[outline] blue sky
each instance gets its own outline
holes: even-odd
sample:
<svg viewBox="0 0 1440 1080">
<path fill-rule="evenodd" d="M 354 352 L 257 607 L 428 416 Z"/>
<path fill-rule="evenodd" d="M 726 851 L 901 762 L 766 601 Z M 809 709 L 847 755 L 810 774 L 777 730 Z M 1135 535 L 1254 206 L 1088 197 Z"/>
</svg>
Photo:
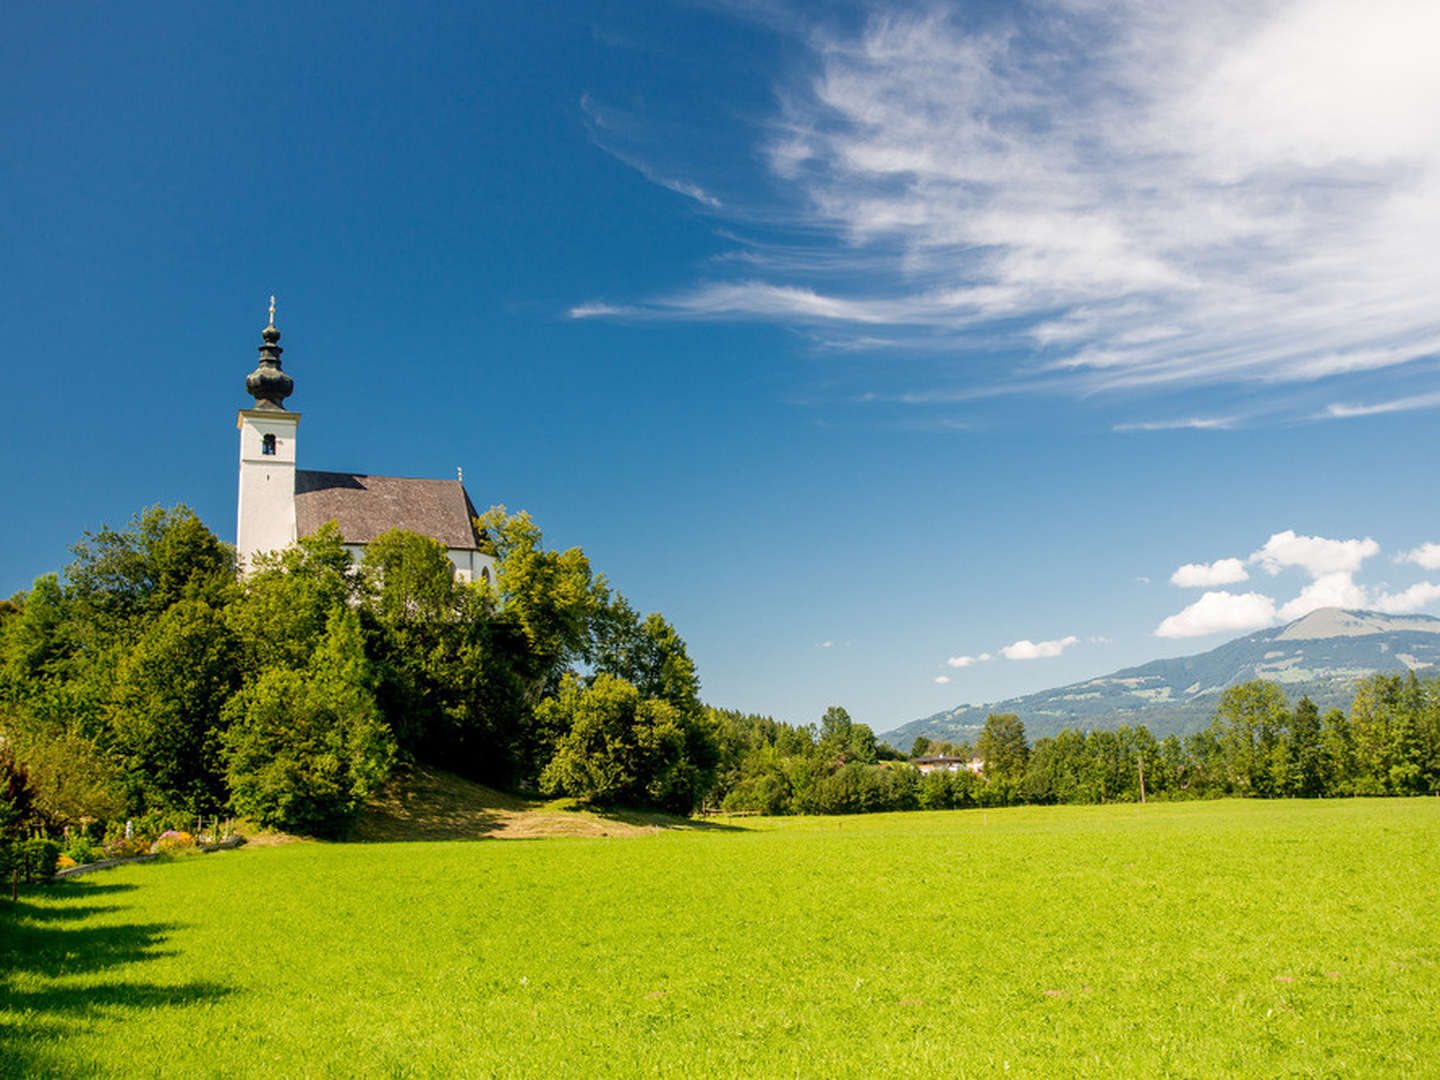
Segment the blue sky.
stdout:
<svg viewBox="0 0 1440 1080">
<path fill-rule="evenodd" d="M 531 510 L 555 546 L 577 545 L 641 609 L 664 611 L 690 643 L 710 701 L 806 722 L 835 702 L 881 731 L 957 703 L 984 702 L 1202 648 L 1324 604 L 1440 612 L 1433 434 L 1440 393 L 1440 74 L 1430 54 L 1440 17 L 1431 3 L 807 5 L 738 2 L 517 5 L 18 5 L 0 47 L 0 225 L 11 447 L 1 481 L 0 592 L 63 565 L 82 530 L 122 523 L 143 506 L 184 501 L 233 540 L 237 409 L 273 291 L 306 467 L 465 478 L 475 502 Z"/>
</svg>

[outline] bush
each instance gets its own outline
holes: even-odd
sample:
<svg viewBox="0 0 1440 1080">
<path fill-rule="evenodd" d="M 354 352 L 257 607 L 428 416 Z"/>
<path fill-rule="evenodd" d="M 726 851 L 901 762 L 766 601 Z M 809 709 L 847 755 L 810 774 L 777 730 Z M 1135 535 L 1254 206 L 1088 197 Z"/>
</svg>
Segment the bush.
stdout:
<svg viewBox="0 0 1440 1080">
<path fill-rule="evenodd" d="M 75 864 L 81 865 L 95 861 L 96 855 L 94 846 L 88 837 L 81 833 L 76 833 L 70 839 L 64 850 L 64 856 L 68 857 Z"/>
<path fill-rule="evenodd" d="M 56 871 L 61 849 L 58 843 L 47 838 L 35 837 L 11 844 L 11 872 L 18 870 L 21 881 L 32 884 L 48 882 Z"/>
</svg>

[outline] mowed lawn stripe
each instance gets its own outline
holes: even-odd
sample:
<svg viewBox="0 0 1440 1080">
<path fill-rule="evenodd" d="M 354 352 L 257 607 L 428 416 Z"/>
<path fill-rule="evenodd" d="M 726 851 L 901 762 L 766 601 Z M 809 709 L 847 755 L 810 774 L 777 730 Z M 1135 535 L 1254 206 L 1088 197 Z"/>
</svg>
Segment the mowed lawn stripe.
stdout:
<svg viewBox="0 0 1440 1080">
<path fill-rule="evenodd" d="M 586 1076 L 1107 1075 L 1426 1075 L 1440 1055 L 1440 798 L 1040 808 L 746 822 L 746 829 L 662 832 L 636 838 L 353 845 L 304 844 L 122 868 L 28 894 L 0 919 L 4 1021 L 0 1044 L 6 1075 L 227 1076 Z"/>
</svg>

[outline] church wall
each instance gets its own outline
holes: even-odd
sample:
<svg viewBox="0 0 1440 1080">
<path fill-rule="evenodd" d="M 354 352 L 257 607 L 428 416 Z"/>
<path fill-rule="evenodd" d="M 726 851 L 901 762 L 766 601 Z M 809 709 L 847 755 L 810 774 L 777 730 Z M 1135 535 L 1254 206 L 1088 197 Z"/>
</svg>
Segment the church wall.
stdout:
<svg viewBox="0 0 1440 1080">
<path fill-rule="evenodd" d="M 294 502 L 296 434 L 300 414 L 265 410 L 241 410 L 238 420 L 240 435 L 240 469 L 237 517 L 237 553 L 242 573 L 255 553 L 287 548 L 296 538 Z M 266 436 L 273 436 L 274 453 L 264 453 Z"/>
</svg>

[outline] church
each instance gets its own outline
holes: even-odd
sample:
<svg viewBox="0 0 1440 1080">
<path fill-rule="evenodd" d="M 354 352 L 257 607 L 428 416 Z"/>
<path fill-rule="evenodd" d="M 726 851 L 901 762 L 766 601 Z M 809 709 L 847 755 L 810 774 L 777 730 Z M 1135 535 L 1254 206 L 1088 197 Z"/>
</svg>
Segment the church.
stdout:
<svg viewBox="0 0 1440 1080">
<path fill-rule="evenodd" d="M 482 550 L 482 538 L 475 525 L 476 511 L 460 480 L 410 478 L 298 469 L 297 436 L 301 414 L 287 409 L 283 403 L 295 388 L 293 378 L 283 371 L 272 296 L 269 323 L 263 330 L 258 367 L 246 378 L 246 390 L 254 399 L 253 406 L 239 410 L 240 455 L 236 551 L 242 574 L 258 553 L 283 549 L 333 520 L 338 526 L 346 548 L 358 560 L 366 545 L 388 529 L 404 529 L 438 540 L 446 549 L 459 581 L 493 580 L 494 558 Z"/>
</svg>

